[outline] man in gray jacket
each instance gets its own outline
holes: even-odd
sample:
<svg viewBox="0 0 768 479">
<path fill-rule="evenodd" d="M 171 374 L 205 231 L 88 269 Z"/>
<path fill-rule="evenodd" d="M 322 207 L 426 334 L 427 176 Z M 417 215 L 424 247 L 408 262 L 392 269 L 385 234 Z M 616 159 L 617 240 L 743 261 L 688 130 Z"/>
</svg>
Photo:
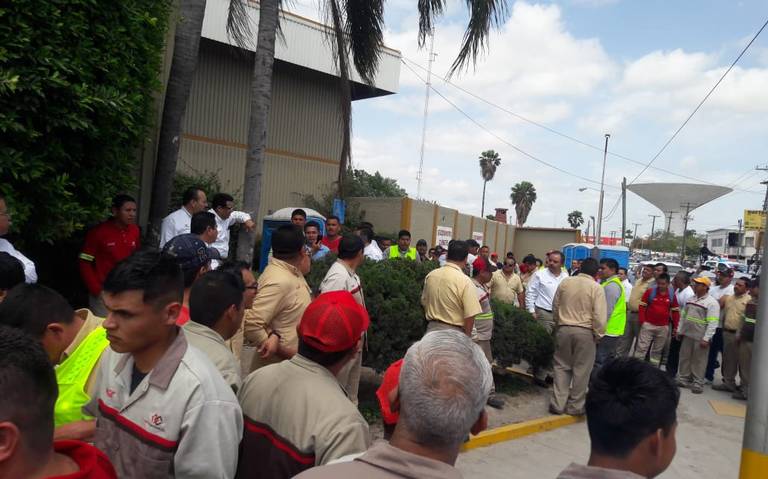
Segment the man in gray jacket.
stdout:
<svg viewBox="0 0 768 479">
<path fill-rule="evenodd" d="M 491 390 L 492 380 L 491 368 L 482 351 L 470 338 L 458 330 L 439 330 L 428 333 L 408 350 L 403 362 L 395 407 L 399 406 L 399 419 L 390 441 L 377 443 L 364 454 L 350 462 L 311 469 L 299 475 L 298 479 L 344 479 L 348 478 L 385 479 L 405 478 L 434 479 L 461 479 L 461 474 L 454 466 L 461 446 L 469 434 L 477 434 L 487 427 L 487 414 L 484 407 Z"/>
</svg>

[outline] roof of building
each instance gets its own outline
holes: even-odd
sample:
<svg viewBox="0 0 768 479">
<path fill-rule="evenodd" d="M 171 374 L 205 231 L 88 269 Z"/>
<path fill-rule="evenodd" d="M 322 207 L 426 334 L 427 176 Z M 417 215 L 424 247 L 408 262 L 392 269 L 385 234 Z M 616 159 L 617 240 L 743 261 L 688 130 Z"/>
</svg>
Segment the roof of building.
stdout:
<svg viewBox="0 0 768 479">
<path fill-rule="evenodd" d="M 330 27 L 292 13 L 281 11 L 280 24 L 284 41 L 278 37 L 275 46 L 275 59 L 334 76 L 338 76 L 328 34 Z M 401 52 L 383 46 L 381 53 L 378 71 L 372 87 L 364 83 L 355 69 L 351 67 L 352 92 L 353 100 L 387 95 L 398 92 L 399 83 Z M 201 37 L 235 46 L 226 31 L 229 0 L 207 0 Z M 251 30 L 254 36 L 252 44 L 246 50 L 255 51 L 260 9 L 257 4 L 249 2 L 248 9 L 251 22 Z"/>
</svg>

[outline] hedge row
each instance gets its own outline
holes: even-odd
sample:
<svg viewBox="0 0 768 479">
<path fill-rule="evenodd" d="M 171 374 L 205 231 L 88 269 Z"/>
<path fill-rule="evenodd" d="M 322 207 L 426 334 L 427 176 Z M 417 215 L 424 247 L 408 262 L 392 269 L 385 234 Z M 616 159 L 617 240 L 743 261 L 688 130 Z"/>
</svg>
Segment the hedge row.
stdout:
<svg viewBox="0 0 768 479">
<path fill-rule="evenodd" d="M 420 300 L 424 279 L 428 273 L 439 266 L 435 262 L 417 263 L 409 261 L 394 260 L 377 262 L 367 261 L 358 270 L 364 288 L 366 304 L 371 320 L 368 338 L 368 347 L 364 357 L 364 364 L 379 371 L 386 369 L 391 363 L 403 357 L 408 347 L 425 335 L 426 322 Z M 554 346 L 551 336 L 546 331 L 528 312 L 510 305 L 493 302 L 495 320 L 492 347 L 497 364 L 504 366 L 519 363 L 522 359 L 535 366 L 545 366 L 551 364 Z M 330 255 L 322 261 L 314 262 L 307 280 L 315 293 L 330 266 L 336 259 Z"/>
</svg>

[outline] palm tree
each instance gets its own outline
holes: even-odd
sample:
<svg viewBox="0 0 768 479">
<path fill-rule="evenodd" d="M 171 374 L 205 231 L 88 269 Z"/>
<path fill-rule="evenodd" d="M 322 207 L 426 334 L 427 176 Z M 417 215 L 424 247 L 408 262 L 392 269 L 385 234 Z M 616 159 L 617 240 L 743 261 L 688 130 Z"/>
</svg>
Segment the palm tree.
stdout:
<svg viewBox="0 0 768 479">
<path fill-rule="evenodd" d="M 584 219 L 581 211 L 575 210 L 568 214 L 567 220 L 572 228 L 577 229 L 584 223 Z"/>
<path fill-rule="evenodd" d="M 515 210 L 517 218 L 517 226 L 523 226 L 526 222 L 533 205 L 537 199 L 537 195 L 536 190 L 532 183 L 525 180 L 514 185 L 511 189 L 510 199 L 515 206 Z"/>
<path fill-rule="evenodd" d="M 481 170 L 481 175 L 484 181 L 483 190 L 481 212 L 481 217 L 483 217 L 487 182 L 493 180 L 497 167 L 501 164 L 501 159 L 498 153 L 493 150 L 487 150 L 482 152 L 479 158 L 479 163 Z"/>
<path fill-rule="evenodd" d="M 206 4 L 206 0 L 180 0 L 178 19 L 174 36 L 174 47 L 169 78 L 166 88 L 161 125 L 158 141 L 157 160 L 155 166 L 155 174 L 152 187 L 148 229 L 146 243 L 154 245 L 158 244 L 160 227 L 163 217 L 167 214 L 169 205 L 174 175 L 176 170 L 183 121 L 198 60 L 198 53 L 202 27 Z"/>
<path fill-rule="evenodd" d="M 340 118 L 343 134 L 337 183 L 339 197 L 343 197 L 344 180 L 350 165 L 351 110 L 350 59 L 363 81 L 373 85 L 378 66 L 383 42 L 384 18 L 384 0 L 324 0 L 323 7 L 326 23 L 330 25 L 329 38 L 338 67 L 341 111 Z M 259 26 L 251 90 L 249 127 L 243 196 L 244 210 L 256 215 L 260 205 L 261 179 L 267 135 L 267 120 L 271 104 L 271 85 L 275 38 L 279 28 L 279 11 L 283 0 L 261 0 Z M 449 75 L 463 70 L 470 62 L 474 63 L 486 46 L 490 28 L 501 26 L 506 17 L 508 0 L 467 0 L 470 16 L 460 50 L 450 70 Z M 231 0 L 227 26 L 228 35 L 241 47 L 248 46 L 251 37 L 248 18 L 246 14 L 247 0 Z M 442 15 L 449 0 L 418 0 L 417 5 L 419 16 L 419 46 L 423 47 L 437 17 Z M 238 258 L 251 262 L 255 235 L 242 229 L 238 241 Z"/>
</svg>

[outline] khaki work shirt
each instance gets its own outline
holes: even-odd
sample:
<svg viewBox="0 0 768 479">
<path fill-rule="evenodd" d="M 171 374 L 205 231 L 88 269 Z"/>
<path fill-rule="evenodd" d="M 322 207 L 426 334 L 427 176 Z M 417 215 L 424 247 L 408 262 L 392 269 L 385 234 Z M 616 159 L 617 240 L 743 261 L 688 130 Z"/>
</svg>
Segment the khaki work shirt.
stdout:
<svg viewBox="0 0 768 479">
<path fill-rule="evenodd" d="M 735 332 L 740 329 L 742 317 L 745 311 L 747 305 L 751 299 L 750 295 L 746 293 L 740 296 L 733 295 L 723 297 L 724 307 L 724 311 L 723 315 L 724 319 L 722 327 L 730 332 Z"/>
<path fill-rule="evenodd" d="M 626 471 L 581 465 L 572 463 L 556 477 L 559 479 L 645 479 L 644 476 L 639 475 L 629 471 Z"/>
<path fill-rule="evenodd" d="M 654 283 L 654 279 L 652 278 L 646 281 L 642 280 L 640 277 L 635 283 L 632 288 L 629 298 L 629 311 L 635 313 L 639 313 L 639 306 L 642 299 L 643 295 L 648 288 Z"/>
<path fill-rule="evenodd" d="M 320 285 L 319 289 L 321 293 L 333 291 L 346 291 L 350 292 L 358 304 L 365 307 L 365 303 L 362 286 L 359 276 L 343 261 L 337 260 L 329 269 Z"/>
<path fill-rule="evenodd" d="M 603 288 L 591 276 L 584 274 L 579 275 L 565 279 L 557 289 L 553 302 L 553 318 L 558 326 L 576 326 L 591 329 L 595 337 L 602 337 L 605 333 L 605 329 L 607 321 L 607 305 Z"/>
<path fill-rule="evenodd" d="M 242 383 L 241 369 L 239 363 L 226 343 L 220 334 L 207 326 L 192 321 L 188 321 L 182 328 L 190 345 L 203 352 L 219 371 L 224 379 L 236 394 Z"/>
<path fill-rule="evenodd" d="M 421 303 L 424 308 L 426 319 L 430 321 L 438 321 L 463 328 L 465 318 L 473 317 L 482 312 L 481 306 L 471 279 L 456 265 L 449 262 L 444 266 L 430 272 L 426 277 L 421 299 Z"/>
<path fill-rule="evenodd" d="M 127 353 L 117 353 L 108 347 L 104 353 L 95 397 L 83 410 L 96 418 L 95 446 L 107 455 L 121 479 L 170 479 L 201 478 L 222 479 L 234 477 L 243 425 L 241 409 L 232 390 L 214 366 L 202 352 L 189 346 L 185 335 L 180 330 L 173 342 L 156 365 L 131 393 L 130 388 L 134 364 L 133 357 Z"/>
<path fill-rule="evenodd" d="M 345 456 L 364 452 L 370 445 L 368 425 L 355 406 L 348 398 L 334 375 L 326 368 L 298 354 L 291 359 L 264 367 L 254 372 L 246 378 L 239 396 L 245 418 L 245 427 L 238 477 L 262 477 L 276 479 L 289 478 L 311 467 L 322 465 Z"/>
<path fill-rule="evenodd" d="M 61 363 L 74 353 L 74 352 L 90 333 L 102 325 L 104 319 L 95 315 L 88 309 L 78 309 L 75 313 L 78 318 L 84 322 L 70 345 L 66 348 L 62 354 L 60 362 Z M 98 375 L 101 362 L 100 359 L 92 369 L 87 380 L 85 390 L 90 397 L 94 397 L 96 382 Z M 102 351 L 102 358 L 104 354 Z"/>
<path fill-rule="evenodd" d="M 256 348 L 260 347 L 273 331 L 280 335 L 280 345 L 285 347 L 298 348 L 297 327 L 305 310 L 312 300 L 309 286 L 299 270 L 288 263 L 275 258 L 270 258 L 269 264 L 258 279 L 258 290 L 252 308 L 246 310 L 244 322 L 245 344 Z M 276 357 L 269 362 L 280 362 L 282 358 Z M 257 354 L 254 361 L 258 363 L 260 359 Z M 256 368 L 264 365 L 257 364 Z"/>
<path fill-rule="evenodd" d="M 369 449 L 366 453 L 350 462 L 342 463 L 311 469 L 295 477 L 299 479 L 356 479 L 360 478 L 373 479 L 462 479 L 460 471 L 449 464 L 405 451 L 392 446 L 386 442 L 378 442 Z"/>
<path fill-rule="evenodd" d="M 500 269 L 493 273 L 490 286 L 492 297 L 495 299 L 508 304 L 512 304 L 516 306 L 520 306 L 519 301 L 519 294 L 524 292 L 524 288 L 520 276 L 513 272 L 509 277 Z"/>
</svg>

